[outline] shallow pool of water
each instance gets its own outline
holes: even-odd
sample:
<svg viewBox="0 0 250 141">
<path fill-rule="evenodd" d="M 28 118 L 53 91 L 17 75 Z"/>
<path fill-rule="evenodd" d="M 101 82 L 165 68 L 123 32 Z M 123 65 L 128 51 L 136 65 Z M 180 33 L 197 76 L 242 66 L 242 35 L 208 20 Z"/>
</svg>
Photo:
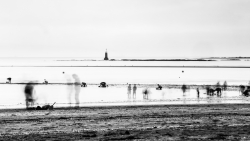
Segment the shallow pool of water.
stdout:
<svg viewBox="0 0 250 141">
<path fill-rule="evenodd" d="M 171 88 L 164 88 L 161 90 L 157 90 L 154 88 L 148 88 L 150 92 L 148 98 L 144 99 L 142 91 L 146 88 L 142 86 L 138 86 L 135 97 L 133 94 L 133 90 L 129 96 L 127 89 L 127 86 L 112 86 L 105 88 L 101 88 L 96 85 L 90 85 L 87 87 L 81 87 L 79 96 L 80 106 L 99 106 L 122 105 L 137 105 L 160 104 L 203 104 L 212 103 L 210 104 L 219 103 L 249 103 L 248 98 L 244 97 L 237 91 L 223 91 L 221 97 L 214 96 L 210 96 L 206 95 L 206 91 L 201 88 L 199 98 L 197 97 L 197 93 L 195 89 L 191 89 L 184 93 L 183 93 L 181 89 Z M 73 107 L 76 103 L 75 98 L 75 94 L 74 85 L 69 85 L 57 84 L 49 85 L 40 84 L 34 85 L 35 93 L 34 97 L 36 98 L 35 106 L 46 104 L 51 104 L 56 102 L 55 107 L 69 107 L 71 102 Z M 24 84 L 0 84 L 0 92 L 1 96 L 0 103 L 0 108 L 25 108 Z"/>
</svg>

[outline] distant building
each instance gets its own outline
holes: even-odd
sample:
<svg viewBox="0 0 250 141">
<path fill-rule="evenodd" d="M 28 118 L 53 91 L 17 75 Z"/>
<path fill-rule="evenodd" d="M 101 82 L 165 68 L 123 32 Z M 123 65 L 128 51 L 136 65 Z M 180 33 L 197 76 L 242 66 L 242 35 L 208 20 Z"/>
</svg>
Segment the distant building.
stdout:
<svg viewBox="0 0 250 141">
<path fill-rule="evenodd" d="M 104 60 L 110 60 L 108 58 L 108 54 L 106 49 L 105 56 Z"/>
</svg>

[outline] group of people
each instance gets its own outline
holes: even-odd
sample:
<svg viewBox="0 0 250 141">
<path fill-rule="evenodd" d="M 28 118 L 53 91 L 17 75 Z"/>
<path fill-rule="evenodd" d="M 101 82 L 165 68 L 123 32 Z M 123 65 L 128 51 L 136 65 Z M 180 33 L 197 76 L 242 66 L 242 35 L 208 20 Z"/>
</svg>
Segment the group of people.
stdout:
<svg viewBox="0 0 250 141">
<path fill-rule="evenodd" d="M 68 101 L 71 107 L 71 100 L 72 94 L 74 91 L 75 103 L 75 107 L 78 108 L 79 106 L 80 101 L 79 100 L 79 96 L 81 89 L 81 85 L 83 85 L 85 84 L 81 84 L 80 78 L 79 78 L 77 74 L 71 74 L 73 75 L 63 72 L 64 78 L 65 76 L 66 84 L 68 85 L 66 85 Z M 33 107 L 36 100 L 34 97 L 35 91 L 35 87 L 34 83 L 37 83 L 33 81 L 31 81 L 27 83 L 24 88 L 25 100 L 27 110 L 28 109 Z M 45 79 L 43 83 L 46 84 L 48 84 L 48 81 Z"/>
<path fill-rule="evenodd" d="M 207 86 L 206 89 L 206 94 L 210 96 L 212 96 L 216 94 L 213 92 L 217 92 L 216 93 L 219 98 L 222 94 L 222 92 L 221 88 L 217 88 L 213 89 L 213 88 Z M 196 89 L 197 94 L 197 98 L 201 97 L 200 96 L 200 90 L 198 86 Z"/>
<path fill-rule="evenodd" d="M 219 97 L 221 97 L 222 93 L 222 88 L 218 87 L 213 88 L 210 86 L 206 86 L 205 90 L 206 88 L 206 94 L 210 96 L 214 96 L 215 94 Z M 189 90 L 188 85 L 187 87 L 184 83 L 181 88 L 183 92 L 184 95 L 187 90 L 188 88 Z M 197 94 L 197 98 L 201 97 L 200 96 L 200 89 L 198 86 L 196 89 Z M 225 88 L 224 90 L 226 90 Z"/>
<path fill-rule="evenodd" d="M 69 103 L 71 103 L 71 94 L 74 88 L 75 94 L 76 107 L 79 107 L 79 99 L 80 87 L 87 87 L 87 84 L 84 82 L 80 82 L 80 77 L 79 79 L 78 75 L 74 74 L 70 76 L 68 74 L 62 73 L 66 76 L 67 84 L 71 84 L 69 85 L 67 85 L 68 89 L 68 95 Z M 33 97 L 34 89 L 34 82 L 30 82 L 28 83 L 27 83 L 24 89 L 24 91 L 26 99 L 26 107 L 33 106 L 35 101 Z M 128 99 L 132 99 L 130 98 L 136 99 L 137 84 L 128 84 L 127 91 Z M 221 96 L 222 90 L 223 89 L 219 87 L 215 87 L 215 89 L 214 89 L 209 86 L 208 86 L 204 89 L 206 89 L 206 94 L 212 96 L 217 92 L 217 96 Z M 246 87 L 241 85 L 240 88 L 240 90 L 244 96 L 250 96 L 250 86 L 248 86 Z M 148 99 L 148 96 L 150 92 L 148 88 L 147 88 L 142 91 L 143 97 L 143 99 Z M 190 88 L 184 84 L 181 88 L 183 92 L 183 94 Z M 109 86 L 105 83 L 107 82 L 101 82 L 99 86 L 100 87 L 107 87 Z M 200 91 L 199 87 L 196 88 L 197 95 L 198 99 L 200 96 Z M 159 84 L 157 84 L 156 90 L 162 90 L 162 86 Z M 45 78 L 43 83 L 48 84 L 48 82 Z M 9 82 L 7 83 L 11 83 L 11 78 L 8 78 Z M 72 83 L 72 79 L 73 81 L 75 83 Z"/>
<path fill-rule="evenodd" d="M 133 97 L 132 98 L 135 99 L 136 99 L 136 95 L 137 87 L 135 83 L 132 88 L 131 84 L 129 84 L 127 90 L 128 99 L 132 99 L 131 98 L 131 93 L 133 89 Z M 143 96 L 144 97 L 142 98 L 147 100 L 150 93 L 150 92 L 149 88 L 145 88 L 145 90 L 144 88 L 142 92 Z M 162 88 L 162 86 L 158 84 L 157 83 L 158 88 L 157 86 L 156 90 L 161 90 Z"/>
</svg>

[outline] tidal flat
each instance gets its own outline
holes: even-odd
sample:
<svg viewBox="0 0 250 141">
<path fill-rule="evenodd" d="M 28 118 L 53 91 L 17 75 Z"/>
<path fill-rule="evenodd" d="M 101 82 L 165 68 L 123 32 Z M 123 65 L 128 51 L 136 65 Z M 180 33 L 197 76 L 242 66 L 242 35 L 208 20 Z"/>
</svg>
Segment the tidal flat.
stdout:
<svg viewBox="0 0 250 141">
<path fill-rule="evenodd" d="M 249 104 L 197 104 L 191 105 L 159 105 L 129 106 L 116 106 L 94 107 L 82 107 L 77 109 L 64 107 L 65 108 L 56 108 L 53 110 L 35 110 L 13 109 L 0 109 L 0 140 L 250 140 L 250 108 Z"/>
</svg>

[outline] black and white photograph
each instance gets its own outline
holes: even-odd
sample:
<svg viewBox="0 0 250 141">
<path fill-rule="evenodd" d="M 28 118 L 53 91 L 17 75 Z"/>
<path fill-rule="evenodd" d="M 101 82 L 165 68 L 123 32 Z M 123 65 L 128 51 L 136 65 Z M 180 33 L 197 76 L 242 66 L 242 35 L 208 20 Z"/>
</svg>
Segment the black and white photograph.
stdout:
<svg viewBox="0 0 250 141">
<path fill-rule="evenodd" d="M 186 141 L 233 140 L 246 141 L 250 139 L 250 0 L 0 0 L 0 140 L 13 141 L 18 140 L 33 141 L 70 141 L 88 141 L 130 140 L 137 141 Z"/>
</svg>

